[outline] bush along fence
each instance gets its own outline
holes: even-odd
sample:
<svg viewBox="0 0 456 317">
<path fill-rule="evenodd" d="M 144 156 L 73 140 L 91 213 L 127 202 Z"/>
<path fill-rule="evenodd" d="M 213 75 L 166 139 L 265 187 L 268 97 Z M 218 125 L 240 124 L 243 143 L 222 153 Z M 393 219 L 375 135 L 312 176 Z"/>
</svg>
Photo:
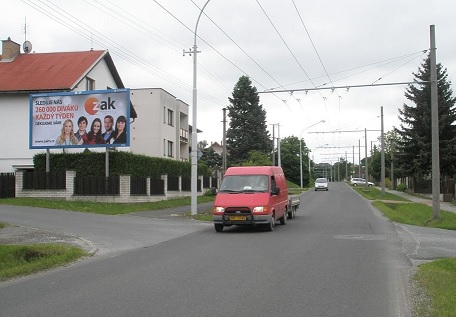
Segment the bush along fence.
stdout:
<svg viewBox="0 0 456 317">
<path fill-rule="evenodd" d="M 163 175 L 158 179 L 153 179 L 150 177 L 133 177 L 129 175 L 111 176 L 107 177 L 101 176 L 77 176 L 75 171 L 51 172 L 31 172 L 17 171 L 15 177 L 15 197 L 49 198 L 76 201 L 109 202 L 126 203 L 158 201 L 171 198 L 189 196 L 191 195 L 191 179 L 180 176 L 173 176 Z M 200 176 L 197 181 L 197 194 L 201 195 L 207 190 L 213 187 L 217 187 L 220 179 Z"/>
</svg>

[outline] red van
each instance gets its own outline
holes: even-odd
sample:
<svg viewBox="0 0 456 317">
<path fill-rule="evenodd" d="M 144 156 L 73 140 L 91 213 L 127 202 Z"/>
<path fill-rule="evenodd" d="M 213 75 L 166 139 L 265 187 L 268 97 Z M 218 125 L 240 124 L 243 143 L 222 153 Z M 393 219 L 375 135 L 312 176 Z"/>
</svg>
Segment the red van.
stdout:
<svg viewBox="0 0 456 317">
<path fill-rule="evenodd" d="M 284 174 L 281 167 L 273 166 L 247 166 L 245 167 L 231 167 L 227 169 L 213 205 L 213 219 L 215 230 L 220 233 L 225 226 L 238 225 L 242 225 L 265 226 L 267 231 L 273 231 L 277 219 L 282 225 L 286 224 L 287 216 L 288 190 Z"/>
</svg>

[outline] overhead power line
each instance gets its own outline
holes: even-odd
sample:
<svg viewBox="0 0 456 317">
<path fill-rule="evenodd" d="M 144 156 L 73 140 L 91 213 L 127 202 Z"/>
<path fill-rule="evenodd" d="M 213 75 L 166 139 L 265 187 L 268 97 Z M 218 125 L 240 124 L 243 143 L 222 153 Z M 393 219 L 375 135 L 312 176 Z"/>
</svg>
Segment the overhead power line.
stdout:
<svg viewBox="0 0 456 317">
<path fill-rule="evenodd" d="M 345 86 L 330 87 L 326 87 L 304 88 L 293 89 L 283 90 L 274 90 L 273 92 L 278 93 L 282 93 L 287 92 L 287 93 L 301 91 L 312 91 L 342 89 L 347 89 L 347 91 L 352 88 L 374 87 L 383 86 L 405 85 L 422 84 L 426 84 L 430 83 L 429 81 L 425 81 L 421 82 L 413 81 L 415 82 L 397 82 L 393 83 L 373 84 L 349 85 Z M 257 92 L 260 94 L 265 94 L 270 93 L 273 91 L 265 91 L 261 92 Z"/>
</svg>

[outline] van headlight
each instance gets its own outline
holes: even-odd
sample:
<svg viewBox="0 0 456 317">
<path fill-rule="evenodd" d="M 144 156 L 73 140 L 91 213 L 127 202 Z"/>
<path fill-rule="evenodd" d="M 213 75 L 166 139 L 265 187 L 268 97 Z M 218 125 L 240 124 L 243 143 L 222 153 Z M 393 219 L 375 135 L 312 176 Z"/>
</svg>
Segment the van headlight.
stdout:
<svg viewBox="0 0 456 317">
<path fill-rule="evenodd" d="M 224 207 L 217 206 L 213 208 L 213 212 L 216 213 L 224 213 L 225 211 Z"/>
<path fill-rule="evenodd" d="M 253 213 L 260 213 L 267 212 L 267 207 L 263 206 L 258 206 L 253 208 Z"/>
</svg>

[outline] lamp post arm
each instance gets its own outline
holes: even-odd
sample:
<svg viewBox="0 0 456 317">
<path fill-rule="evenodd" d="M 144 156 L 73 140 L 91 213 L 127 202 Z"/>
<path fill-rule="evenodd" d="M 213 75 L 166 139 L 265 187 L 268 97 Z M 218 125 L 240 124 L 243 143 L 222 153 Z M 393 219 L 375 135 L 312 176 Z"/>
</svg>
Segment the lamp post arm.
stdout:
<svg viewBox="0 0 456 317">
<path fill-rule="evenodd" d="M 207 1 L 202 8 L 198 16 L 196 23 L 194 34 L 194 46 L 196 46 L 197 32 L 197 30 L 200 18 L 203 13 L 204 10 L 207 5 L 210 1 L 211 0 L 207 0 Z"/>
</svg>

